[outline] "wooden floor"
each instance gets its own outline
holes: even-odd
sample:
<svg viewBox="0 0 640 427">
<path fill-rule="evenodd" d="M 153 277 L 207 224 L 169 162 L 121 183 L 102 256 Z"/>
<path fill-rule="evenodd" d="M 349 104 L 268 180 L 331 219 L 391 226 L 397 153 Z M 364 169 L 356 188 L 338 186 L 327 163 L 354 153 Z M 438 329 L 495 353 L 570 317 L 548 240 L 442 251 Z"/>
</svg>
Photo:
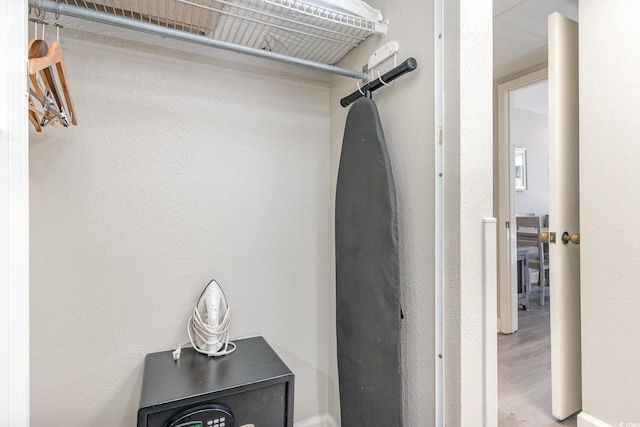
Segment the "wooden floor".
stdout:
<svg viewBox="0 0 640 427">
<path fill-rule="evenodd" d="M 519 329 L 516 333 L 508 335 L 498 334 L 498 367 L 499 427 L 523 426 L 542 427 L 561 425 L 566 426 L 577 426 L 576 415 L 562 422 L 558 421 L 551 415 L 551 378 L 549 316 L 549 303 L 539 306 L 538 295 L 532 294 L 529 311 L 519 311 Z"/>
</svg>

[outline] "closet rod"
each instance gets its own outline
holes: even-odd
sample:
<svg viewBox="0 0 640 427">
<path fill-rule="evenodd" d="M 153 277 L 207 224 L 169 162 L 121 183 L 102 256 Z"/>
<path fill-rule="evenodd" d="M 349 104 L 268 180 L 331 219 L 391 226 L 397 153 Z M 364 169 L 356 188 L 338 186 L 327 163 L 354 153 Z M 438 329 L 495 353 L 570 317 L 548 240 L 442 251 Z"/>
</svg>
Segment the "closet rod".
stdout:
<svg viewBox="0 0 640 427">
<path fill-rule="evenodd" d="M 37 9 L 54 13 L 134 30 L 193 43 L 258 57 L 339 75 L 359 79 L 367 78 L 365 73 L 342 68 L 331 65 L 303 59 L 264 50 L 222 41 L 199 35 L 157 25 L 143 21 L 139 21 L 79 7 L 56 2 L 52 0 L 28 0 L 29 5 Z"/>
<path fill-rule="evenodd" d="M 346 107 L 358 99 L 368 94 L 393 81 L 403 75 L 416 69 L 417 67 L 417 61 L 412 57 L 410 57 L 401 64 L 381 76 L 377 79 L 363 86 L 363 87 L 349 95 L 341 99 L 340 104 L 344 107 Z"/>
</svg>

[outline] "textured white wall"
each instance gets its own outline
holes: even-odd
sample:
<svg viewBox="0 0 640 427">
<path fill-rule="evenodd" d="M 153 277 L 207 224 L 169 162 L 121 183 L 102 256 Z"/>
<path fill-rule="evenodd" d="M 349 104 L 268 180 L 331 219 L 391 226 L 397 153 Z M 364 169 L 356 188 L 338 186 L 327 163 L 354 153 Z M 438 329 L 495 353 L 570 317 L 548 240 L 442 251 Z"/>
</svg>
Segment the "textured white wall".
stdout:
<svg viewBox="0 0 640 427">
<path fill-rule="evenodd" d="M 492 1 L 460 0 L 457 23 L 455 8 L 445 2 L 445 152 L 446 159 L 445 184 L 445 215 L 447 226 L 445 237 L 445 247 L 450 246 L 445 268 L 448 278 L 446 282 L 447 302 L 447 332 L 448 348 L 454 350 L 459 342 L 459 370 L 455 369 L 458 355 L 453 352 L 444 355 L 450 358 L 445 398 L 453 404 L 446 405 L 450 415 L 445 425 L 457 425 L 455 409 L 459 405 L 459 426 L 476 426 L 495 415 L 484 414 L 484 399 L 493 400 L 497 396 L 483 396 L 485 383 L 483 358 L 484 350 L 483 334 L 486 328 L 496 328 L 492 321 L 488 326 L 483 322 L 485 305 L 478 302 L 484 300 L 483 281 L 482 217 L 491 217 L 493 212 L 492 171 L 492 127 Z M 459 394 L 454 385 L 459 385 Z"/>
<path fill-rule="evenodd" d="M 580 140 L 581 184 L 580 192 L 581 224 L 581 271 L 583 408 L 586 414 L 611 426 L 640 424 L 640 408 L 637 403 L 640 380 L 640 341 L 638 337 L 640 289 L 638 282 L 640 271 L 637 256 L 640 252 L 640 228 L 638 224 L 640 197 L 637 175 L 640 169 L 639 120 L 640 113 L 638 75 L 637 71 L 640 67 L 640 52 L 638 48 L 640 5 L 636 1 L 580 1 Z M 579 426 L 591 426 L 593 420 L 579 419 Z"/>
<path fill-rule="evenodd" d="M 511 137 L 517 147 L 527 149 L 527 190 L 515 192 L 515 200 L 516 212 L 521 213 L 531 212 L 539 216 L 548 214 L 549 204 L 548 145 L 548 115 L 528 110 L 514 109 L 512 112 Z"/>
<path fill-rule="evenodd" d="M 127 41 L 117 29 L 113 36 L 101 37 L 65 28 L 62 40 L 71 90 L 78 113 L 78 126 L 66 129 L 57 126 L 38 134 L 31 132 L 31 410 L 33 427 L 56 425 L 134 426 L 144 354 L 169 350 L 185 340 L 185 323 L 203 287 L 213 277 L 223 286 L 233 311 L 231 338 L 263 334 L 296 375 L 296 420 L 302 420 L 328 411 L 328 388 L 335 386 L 328 369 L 330 279 L 329 172 L 329 85 L 326 77 L 283 66 L 264 69 L 250 65 L 264 63 L 245 59 L 245 64 L 214 58 L 209 51 L 181 52 L 171 47 L 195 49 L 161 40 L 169 47 Z"/>
<path fill-rule="evenodd" d="M 73 129 L 50 129 L 43 135 L 31 134 L 32 226 L 32 411 L 34 424 L 132 426 L 138 398 L 143 354 L 168 349 L 184 339 L 184 324 L 202 286 L 213 276 L 224 286 L 235 313 L 232 336 L 264 334 L 296 374 L 296 419 L 301 420 L 329 411 L 338 418 L 335 354 L 332 236 L 332 199 L 346 110 L 338 106 L 338 99 L 356 89 L 352 79 L 334 78 L 330 87 L 323 79 L 305 78 L 278 69 L 258 70 L 245 64 L 231 64 L 202 55 L 128 42 L 119 37 L 95 38 L 68 30 L 63 38 L 80 125 Z M 482 409 L 482 256 L 482 218 L 491 215 L 491 2 L 463 1 L 461 6 L 449 6 L 445 35 L 448 44 L 447 119 L 445 131 L 447 150 L 448 245 L 447 296 L 448 424 L 476 425 Z M 420 69 L 375 94 L 386 133 L 398 193 L 402 283 L 405 422 L 412 427 L 434 424 L 434 180 L 433 3 L 413 1 L 397 8 L 388 0 L 370 1 L 394 23 L 388 36 L 368 40 L 341 65 L 359 69 L 376 46 L 393 39 L 401 45 L 400 59 L 414 55 Z"/>
</svg>

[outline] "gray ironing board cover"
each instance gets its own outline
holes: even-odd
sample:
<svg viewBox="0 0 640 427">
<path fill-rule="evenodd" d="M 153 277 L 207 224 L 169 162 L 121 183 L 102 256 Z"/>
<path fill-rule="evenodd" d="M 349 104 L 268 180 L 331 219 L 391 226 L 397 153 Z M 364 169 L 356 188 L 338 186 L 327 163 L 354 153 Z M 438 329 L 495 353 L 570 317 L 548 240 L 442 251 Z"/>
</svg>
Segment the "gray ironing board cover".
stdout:
<svg viewBox="0 0 640 427">
<path fill-rule="evenodd" d="M 402 381 L 400 353 L 401 322 L 396 194 L 388 152 L 376 105 L 370 98 L 361 98 L 352 104 L 346 122 L 337 181 L 335 214 L 336 264 L 336 310 L 338 367 L 342 427 L 402 426 Z"/>
</svg>

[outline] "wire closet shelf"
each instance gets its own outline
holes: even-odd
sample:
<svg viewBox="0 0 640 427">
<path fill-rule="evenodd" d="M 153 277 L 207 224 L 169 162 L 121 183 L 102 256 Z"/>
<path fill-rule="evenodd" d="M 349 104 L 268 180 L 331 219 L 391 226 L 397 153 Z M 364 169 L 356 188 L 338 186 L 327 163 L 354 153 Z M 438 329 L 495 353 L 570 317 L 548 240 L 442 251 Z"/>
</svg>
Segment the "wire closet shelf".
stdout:
<svg viewBox="0 0 640 427">
<path fill-rule="evenodd" d="M 34 8 L 139 30 L 211 45 L 221 48 L 267 57 L 273 55 L 273 59 L 288 63 L 287 58 L 297 58 L 302 66 L 313 63 L 333 65 L 369 36 L 386 34 L 387 22 L 373 20 L 350 14 L 328 9 L 301 0 L 65 0 L 28 0 Z M 362 78 L 362 74 L 358 72 L 337 72 L 351 77 Z"/>
</svg>

